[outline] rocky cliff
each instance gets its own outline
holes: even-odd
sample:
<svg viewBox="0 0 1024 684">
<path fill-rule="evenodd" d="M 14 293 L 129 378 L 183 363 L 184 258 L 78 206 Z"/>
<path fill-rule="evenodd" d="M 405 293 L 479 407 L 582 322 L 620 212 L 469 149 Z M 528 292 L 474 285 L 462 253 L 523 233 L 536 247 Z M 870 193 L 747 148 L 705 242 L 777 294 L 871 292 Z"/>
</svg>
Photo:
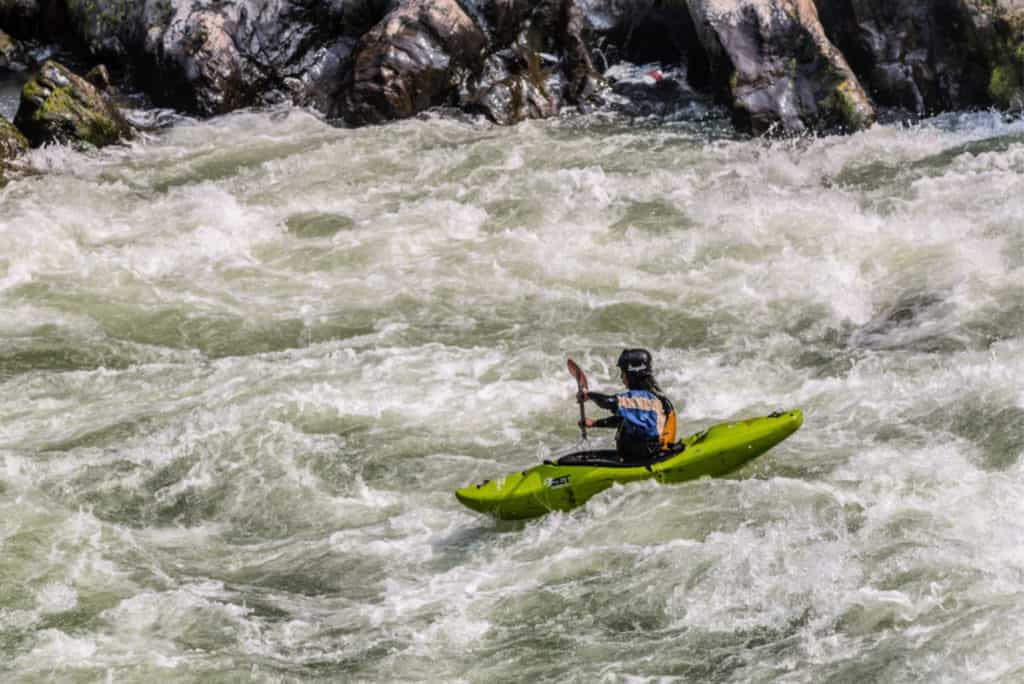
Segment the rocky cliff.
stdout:
<svg viewBox="0 0 1024 684">
<path fill-rule="evenodd" d="M 706 96 L 726 105 L 739 127 L 757 133 L 856 130 L 872 123 L 877 107 L 897 107 L 918 115 L 972 107 L 1021 107 L 1024 66 L 1024 2 L 1013 0 L 601 0 L 193 0 L 0 0 L 0 28 L 14 40 L 59 45 L 85 63 L 108 63 L 119 82 L 146 95 L 155 104 L 205 116 L 282 101 L 311 106 L 357 125 L 408 117 L 440 104 L 482 114 L 501 124 L 605 105 L 617 64 L 650 62 L 674 76 L 675 88 L 660 88 L 659 98 Z M 22 58 L 26 51 L 8 47 L 9 60 Z"/>
</svg>

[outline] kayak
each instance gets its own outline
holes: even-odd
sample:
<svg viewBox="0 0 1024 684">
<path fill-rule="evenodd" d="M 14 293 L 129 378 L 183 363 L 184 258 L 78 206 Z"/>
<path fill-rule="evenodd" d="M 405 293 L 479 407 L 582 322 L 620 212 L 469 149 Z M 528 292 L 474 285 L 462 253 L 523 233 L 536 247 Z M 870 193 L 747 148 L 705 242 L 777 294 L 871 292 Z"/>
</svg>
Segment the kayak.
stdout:
<svg viewBox="0 0 1024 684">
<path fill-rule="evenodd" d="M 803 415 L 799 409 L 741 421 L 718 424 L 685 439 L 660 459 L 646 464 L 621 464 L 614 450 L 581 451 L 499 478 L 464 487 L 455 492 L 457 499 L 468 508 L 504 520 L 529 519 L 557 510 L 566 511 L 582 505 L 593 496 L 614 485 L 650 479 L 665 483 L 676 483 L 708 476 L 716 477 L 728 474 L 770 449 L 791 435 L 802 425 Z"/>
</svg>

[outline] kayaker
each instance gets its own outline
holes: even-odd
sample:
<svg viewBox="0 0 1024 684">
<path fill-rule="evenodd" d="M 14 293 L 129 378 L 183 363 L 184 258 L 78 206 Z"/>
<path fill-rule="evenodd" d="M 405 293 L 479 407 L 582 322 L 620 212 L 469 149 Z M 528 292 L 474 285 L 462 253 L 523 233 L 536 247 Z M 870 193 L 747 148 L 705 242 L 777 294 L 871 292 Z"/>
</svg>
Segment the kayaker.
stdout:
<svg viewBox="0 0 1024 684">
<path fill-rule="evenodd" d="M 577 397 L 581 402 L 590 399 L 601 408 L 611 411 L 613 415 L 600 420 L 586 419 L 586 427 L 617 427 L 616 444 L 619 460 L 623 462 L 645 462 L 655 459 L 664 451 L 670 450 L 676 439 L 676 414 L 672 403 L 658 386 L 653 374 L 651 353 L 643 349 L 624 349 L 617 360 L 621 378 L 628 391 L 612 395 L 582 390 Z"/>
</svg>

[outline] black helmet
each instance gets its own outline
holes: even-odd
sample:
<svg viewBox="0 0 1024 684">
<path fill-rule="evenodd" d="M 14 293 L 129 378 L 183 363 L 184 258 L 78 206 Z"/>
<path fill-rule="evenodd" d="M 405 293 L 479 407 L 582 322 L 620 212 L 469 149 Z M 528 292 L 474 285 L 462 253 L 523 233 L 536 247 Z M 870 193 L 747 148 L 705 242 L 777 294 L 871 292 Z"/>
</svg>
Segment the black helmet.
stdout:
<svg viewBox="0 0 1024 684">
<path fill-rule="evenodd" d="M 651 355 L 647 350 L 641 349 L 625 349 L 621 353 L 616 364 L 621 370 L 629 375 L 645 376 L 652 374 L 652 359 Z"/>
</svg>

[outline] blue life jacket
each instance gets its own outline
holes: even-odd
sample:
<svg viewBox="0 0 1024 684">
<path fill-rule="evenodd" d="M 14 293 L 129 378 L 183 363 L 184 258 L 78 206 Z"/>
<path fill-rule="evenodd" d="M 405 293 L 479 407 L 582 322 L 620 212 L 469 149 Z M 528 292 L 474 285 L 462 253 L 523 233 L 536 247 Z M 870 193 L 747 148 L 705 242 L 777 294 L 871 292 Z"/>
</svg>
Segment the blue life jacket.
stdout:
<svg viewBox="0 0 1024 684">
<path fill-rule="evenodd" d="M 623 436 L 630 440 L 647 441 L 657 441 L 661 439 L 667 418 L 664 406 L 660 398 L 650 391 L 644 390 L 630 390 L 623 393 L 615 395 L 617 402 L 617 409 L 615 413 L 623 418 L 622 432 Z"/>
</svg>

